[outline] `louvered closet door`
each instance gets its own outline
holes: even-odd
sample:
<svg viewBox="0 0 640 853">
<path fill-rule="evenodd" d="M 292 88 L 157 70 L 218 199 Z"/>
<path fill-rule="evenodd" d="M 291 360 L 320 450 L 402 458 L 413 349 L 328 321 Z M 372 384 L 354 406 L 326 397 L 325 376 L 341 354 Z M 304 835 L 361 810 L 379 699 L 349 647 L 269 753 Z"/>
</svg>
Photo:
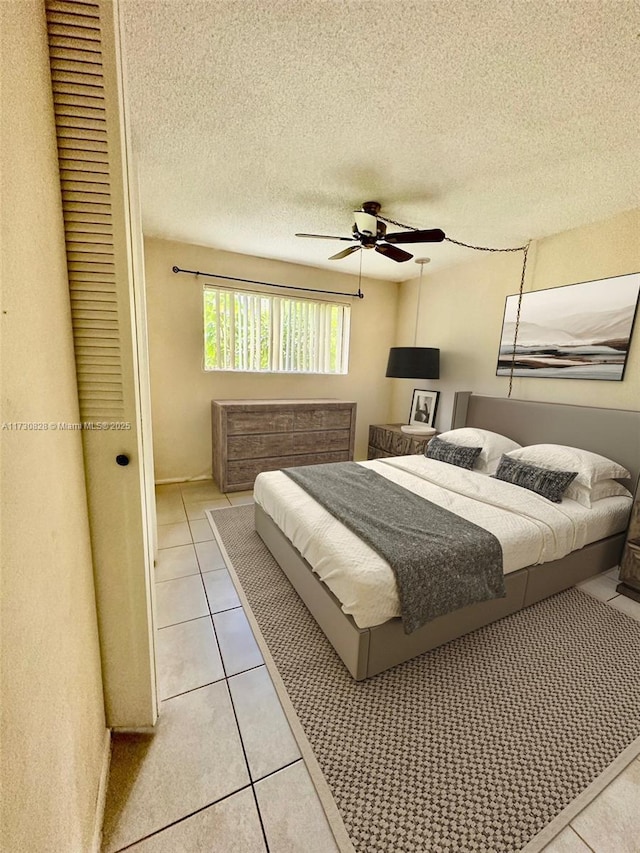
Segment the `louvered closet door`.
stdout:
<svg viewBox="0 0 640 853">
<path fill-rule="evenodd" d="M 82 429 L 107 718 L 109 727 L 140 727 L 154 724 L 157 712 L 153 633 L 153 475 L 150 451 L 150 421 L 145 351 L 144 283 L 141 262 L 141 234 L 132 244 L 130 187 L 127 174 L 126 125 L 121 93 L 121 69 L 116 7 L 111 2 L 77 2 L 73 0 L 46 0 L 51 72 L 58 149 L 80 411 Z"/>
</svg>

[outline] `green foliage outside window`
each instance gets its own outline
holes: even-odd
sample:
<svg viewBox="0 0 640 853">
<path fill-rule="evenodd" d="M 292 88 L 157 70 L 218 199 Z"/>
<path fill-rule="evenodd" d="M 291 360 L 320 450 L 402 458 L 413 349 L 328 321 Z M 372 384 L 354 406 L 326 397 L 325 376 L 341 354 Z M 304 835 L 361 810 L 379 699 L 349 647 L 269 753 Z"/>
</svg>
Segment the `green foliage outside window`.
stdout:
<svg viewBox="0 0 640 853">
<path fill-rule="evenodd" d="M 347 373 L 350 307 L 346 305 L 302 299 L 295 299 L 245 291 L 235 291 L 206 287 L 204 291 L 204 365 L 206 370 L 265 372 L 322 373 Z"/>
</svg>

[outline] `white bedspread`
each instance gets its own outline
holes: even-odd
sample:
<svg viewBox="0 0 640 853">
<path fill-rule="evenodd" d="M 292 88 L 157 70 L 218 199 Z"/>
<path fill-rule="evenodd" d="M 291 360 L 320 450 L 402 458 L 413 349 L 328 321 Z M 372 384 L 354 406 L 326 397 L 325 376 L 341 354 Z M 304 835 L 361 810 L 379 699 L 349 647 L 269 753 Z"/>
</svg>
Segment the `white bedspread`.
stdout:
<svg viewBox="0 0 640 853">
<path fill-rule="evenodd" d="M 625 529 L 632 499 L 624 497 L 604 498 L 588 509 L 569 499 L 555 504 L 528 490 L 475 472 L 416 455 L 360 463 L 415 493 L 486 529 L 497 537 L 502 547 L 505 574 L 530 565 L 555 560 L 584 545 Z M 317 503 L 283 472 L 260 473 L 255 482 L 253 496 L 341 602 L 343 611 L 352 616 L 359 628 L 372 627 L 400 614 L 394 574 L 387 562 Z"/>
</svg>

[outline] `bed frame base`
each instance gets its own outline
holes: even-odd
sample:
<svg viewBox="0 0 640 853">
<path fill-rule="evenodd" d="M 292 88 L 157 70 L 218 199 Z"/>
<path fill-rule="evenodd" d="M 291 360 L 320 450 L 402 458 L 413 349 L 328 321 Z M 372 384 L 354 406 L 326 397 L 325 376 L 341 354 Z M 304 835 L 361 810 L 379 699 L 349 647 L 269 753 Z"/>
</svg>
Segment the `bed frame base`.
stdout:
<svg viewBox="0 0 640 853">
<path fill-rule="evenodd" d="M 354 679 L 363 680 L 472 631 L 489 624 L 590 577 L 615 567 L 619 562 L 625 538 L 624 532 L 596 542 L 555 561 L 522 569 L 505 575 L 506 597 L 474 604 L 435 619 L 411 634 L 406 635 L 399 617 L 372 628 L 359 629 L 352 617 L 343 612 L 339 601 L 323 583 L 263 509 L 257 503 L 255 509 L 256 530 L 300 597 L 335 649 Z"/>
</svg>

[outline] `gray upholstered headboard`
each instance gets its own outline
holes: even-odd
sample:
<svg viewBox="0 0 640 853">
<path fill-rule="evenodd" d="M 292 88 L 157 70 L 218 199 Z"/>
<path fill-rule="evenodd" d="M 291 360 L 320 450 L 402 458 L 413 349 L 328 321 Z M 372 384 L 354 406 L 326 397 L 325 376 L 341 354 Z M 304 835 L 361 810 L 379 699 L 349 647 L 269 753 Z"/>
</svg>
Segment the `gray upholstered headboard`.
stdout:
<svg viewBox="0 0 640 853">
<path fill-rule="evenodd" d="M 552 403 L 548 403 L 481 396 L 462 392 L 456 401 L 455 426 L 467 425 L 486 429 L 503 434 L 524 445 L 546 443 L 570 445 L 606 456 L 625 466 L 632 473 L 632 482 L 634 489 L 640 474 L 640 412 Z M 464 414 L 464 399 L 468 400 L 465 419 Z"/>
</svg>

